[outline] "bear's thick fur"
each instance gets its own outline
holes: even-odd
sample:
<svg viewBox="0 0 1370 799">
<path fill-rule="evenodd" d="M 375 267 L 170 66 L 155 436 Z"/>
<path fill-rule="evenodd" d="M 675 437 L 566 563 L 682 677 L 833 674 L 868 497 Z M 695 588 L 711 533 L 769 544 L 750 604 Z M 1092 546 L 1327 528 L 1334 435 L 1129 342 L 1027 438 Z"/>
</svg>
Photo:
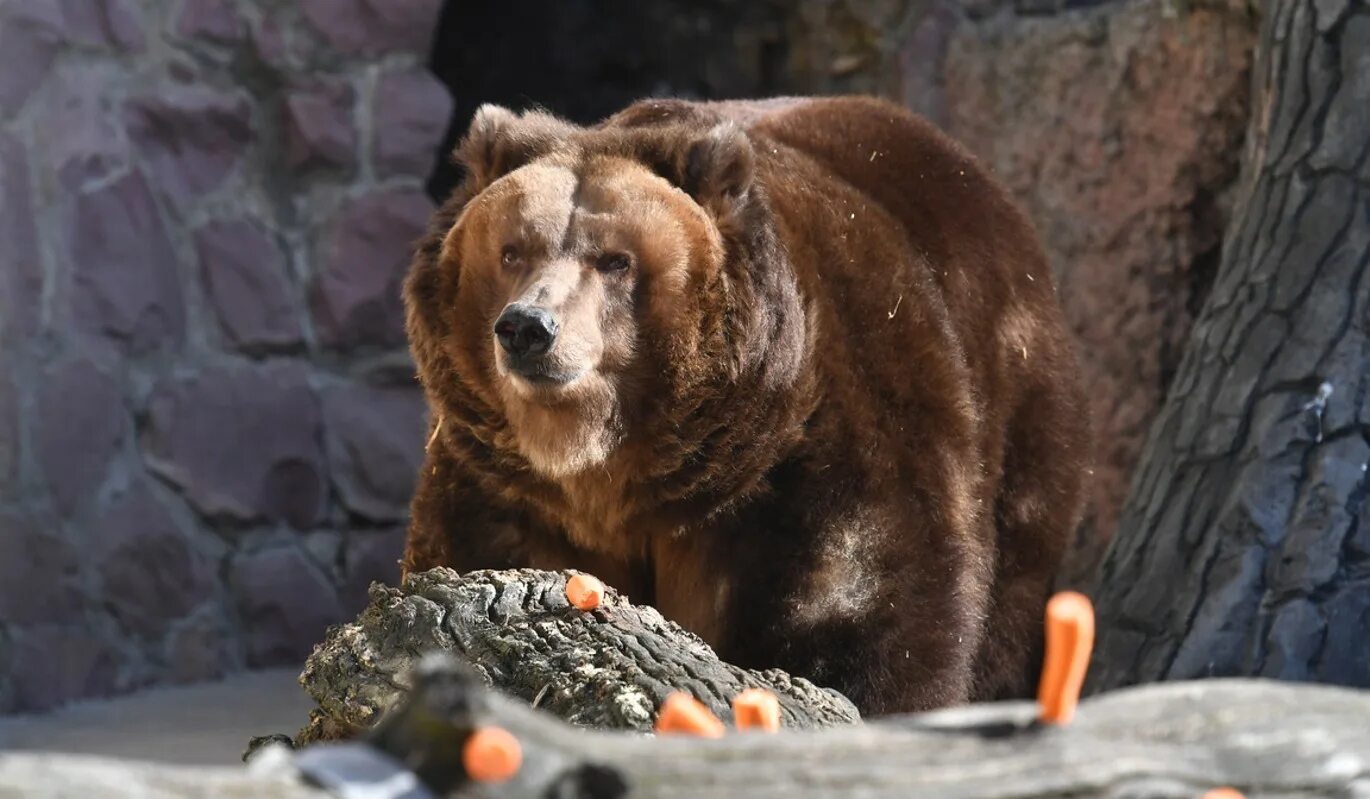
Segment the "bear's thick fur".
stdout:
<svg viewBox="0 0 1370 799">
<path fill-rule="evenodd" d="M 867 97 L 708 103 L 645 100 L 589 129 L 541 113 L 482 107 L 458 152 L 468 180 L 436 215 L 407 280 L 408 331 L 431 409 L 431 439 L 414 503 L 404 569 L 540 567 L 588 570 L 699 634 L 724 658 L 747 667 L 779 667 L 840 689 L 866 713 L 916 710 L 1025 693 L 1039 658 L 1043 606 L 1066 542 L 1082 511 L 1088 424 L 1074 357 L 1042 250 L 1024 216 L 971 156 L 925 122 L 897 106 Z"/>
</svg>

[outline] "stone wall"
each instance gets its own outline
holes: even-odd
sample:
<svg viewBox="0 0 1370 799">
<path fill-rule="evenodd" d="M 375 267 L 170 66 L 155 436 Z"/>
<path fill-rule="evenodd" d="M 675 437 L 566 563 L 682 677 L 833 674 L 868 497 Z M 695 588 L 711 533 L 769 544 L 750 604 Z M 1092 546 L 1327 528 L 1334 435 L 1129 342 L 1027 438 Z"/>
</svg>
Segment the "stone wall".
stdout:
<svg viewBox="0 0 1370 799">
<path fill-rule="evenodd" d="M 73 698 L 122 691 L 147 683 L 203 680 L 240 667 L 298 662 L 327 626 L 361 609 L 368 581 L 395 576 L 411 484 L 423 443 L 424 409 L 404 347 L 398 281 L 433 205 L 422 187 L 432 170 L 452 106 L 447 90 L 425 68 L 440 2 L 428 0 L 0 0 L 0 665 L 0 712 L 39 710 Z"/>
</svg>

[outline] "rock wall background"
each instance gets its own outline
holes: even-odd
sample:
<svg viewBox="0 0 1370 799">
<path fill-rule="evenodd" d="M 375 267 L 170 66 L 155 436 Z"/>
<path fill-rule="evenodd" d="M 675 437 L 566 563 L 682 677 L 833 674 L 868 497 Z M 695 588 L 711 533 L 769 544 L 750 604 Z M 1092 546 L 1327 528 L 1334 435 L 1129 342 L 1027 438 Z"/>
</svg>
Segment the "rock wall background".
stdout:
<svg viewBox="0 0 1370 799">
<path fill-rule="evenodd" d="M 1091 514 L 1063 583 L 1086 586 L 1119 509 L 1149 421 L 1159 405 L 1217 259 L 1246 113 L 1255 13 L 1243 0 L 686 0 L 622 4 L 583 0 L 0 0 L 0 336 L 0 712 L 25 711 L 154 683 L 206 679 L 236 668 L 298 662 L 328 624 L 356 613 L 369 580 L 393 578 L 425 416 L 404 348 L 398 291 L 410 243 L 458 175 L 442 158 L 481 102 L 543 106 L 586 123 L 644 95 L 728 97 L 856 91 L 885 94 L 931 117 L 983 158 L 1023 201 L 1041 231 L 1082 349 L 1100 444 Z"/>
<path fill-rule="evenodd" d="M 424 410 L 404 348 L 397 284 L 433 205 L 424 191 L 451 108 L 449 93 L 425 67 L 439 9 L 438 0 L 0 0 L 0 400 L 0 711 L 36 711 L 73 698 L 122 691 L 150 683 L 203 680 L 233 669 L 301 660 L 328 625 L 361 610 L 370 580 L 394 578 L 412 479 L 423 443 Z"/>
</svg>

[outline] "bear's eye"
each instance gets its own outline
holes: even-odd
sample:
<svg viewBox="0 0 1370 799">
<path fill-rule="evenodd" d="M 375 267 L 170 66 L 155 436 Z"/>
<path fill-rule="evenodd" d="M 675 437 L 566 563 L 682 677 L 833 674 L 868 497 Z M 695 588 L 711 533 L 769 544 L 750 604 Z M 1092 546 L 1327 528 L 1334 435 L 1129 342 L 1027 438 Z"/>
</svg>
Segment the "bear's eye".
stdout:
<svg viewBox="0 0 1370 799">
<path fill-rule="evenodd" d="M 501 255 L 501 263 L 505 266 L 511 266 L 517 263 L 519 259 L 519 254 L 517 248 L 512 245 L 507 245 L 502 248 Z"/>
<path fill-rule="evenodd" d="M 596 269 L 603 273 L 618 273 L 623 272 L 630 268 L 632 262 L 629 255 L 622 253 L 605 253 L 599 257 L 596 263 Z"/>
</svg>

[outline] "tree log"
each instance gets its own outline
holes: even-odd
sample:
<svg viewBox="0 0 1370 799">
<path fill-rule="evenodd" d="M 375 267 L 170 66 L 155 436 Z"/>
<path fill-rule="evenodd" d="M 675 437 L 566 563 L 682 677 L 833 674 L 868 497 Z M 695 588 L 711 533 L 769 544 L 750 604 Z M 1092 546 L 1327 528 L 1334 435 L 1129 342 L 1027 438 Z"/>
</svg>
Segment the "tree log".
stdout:
<svg viewBox="0 0 1370 799">
<path fill-rule="evenodd" d="M 1036 704 L 1020 702 L 986 704 L 815 731 L 786 731 L 773 735 L 735 732 L 720 740 L 578 730 L 491 692 L 457 668 L 425 661 L 407 705 L 381 723 L 372 742 L 409 763 L 423 763 L 413 742 L 431 735 L 434 718 L 448 718 L 455 728 L 494 724 L 513 732 L 523 745 L 526 767 L 497 794 L 508 797 L 582 796 L 586 799 L 764 797 L 1049 797 L 1078 796 L 1197 797 L 1214 786 L 1233 785 L 1250 796 L 1370 796 L 1370 692 L 1259 681 L 1209 681 L 1151 686 L 1104 695 L 1083 705 L 1074 722 L 1063 726 L 1038 725 Z M 451 774 L 439 747 L 429 763 Z"/>
<path fill-rule="evenodd" d="M 1361 0 L 1279 0 L 1264 5 L 1252 116 L 1238 201 L 1217 274 L 1164 407 L 1156 420 L 1095 594 L 1100 631 L 1090 689 L 1106 690 L 1141 682 L 1214 676 L 1262 676 L 1370 687 L 1370 505 L 1366 504 L 1370 455 L 1370 78 L 1370 5 Z"/>
<path fill-rule="evenodd" d="M 1234 786 L 1251 799 L 1282 797 L 1370 797 L 1370 691 L 1256 680 L 1214 680 L 1168 683 L 1105 694 L 1083 702 L 1074 722 L 1060 727 L 1034 724 L 1035 706 L 1021 702 L 983 705 L 819 730 L 784 730 L 774 735 L 732 732 L 720 740 L 581 729 L 485 688 L 480 677 L 426 660 L 413 691 L 370 733 L 370 743 L 323 744 L 289 757 L 278 748 L 246 770 L 172 768 L 50 755 L 0 754 L 0 799 L 70 796 L 208 797 L 215 796 L 319 797 L 321 793 L 283 778 L 295 770 L 315 776 L 348 772 L 356 796 L 389 797 L 397 794 L 356 785 L 358 754 L 383 766 L 370 771 L 371 786 L 396 784 L 401 762 L 414 768 L 430 786 L 457 784 L 451 795 L 522 799 L 677 799 L 891 797 L 988 798 L 1133 797 L 1195 799 L 1214 786 Z M 512 781 L 476 790 L 460 785 L 457 735 L 477 724 L 501 726 L 519 738 L 524 764 Z"/>
<path fill-rule="evenodd" d="M 370 726 L 407 686 L 407 675 L 417 656 L 428 651 L 454 652 L 473 665 L 489 685 L 579 726 L 649 731 L 658 704 L 673 690 L 687 690 L 722 718 L 730 718 L 730 699 L 748 686 L 766 688 L 779 697 L 784 725 L 799 729 L 857 722 L 860 714 L 844 696 L 778 670 L 750 671 L 722 662 L 705 643 L 648 607 L 634 605 L 609 587 L 599 609 L 588 613 L 573 609 L 566 600 L 565 583 L 571 573 L 522 570 L 457 573 L 447 568 L 409 575 L 400 589 L 373 584 L 370 604 L 355 623 L 334 627 L 308 659 L 300 681 L 319 707 L 296 739 L 297 744 L 348 737 Z"/>
</svg>

